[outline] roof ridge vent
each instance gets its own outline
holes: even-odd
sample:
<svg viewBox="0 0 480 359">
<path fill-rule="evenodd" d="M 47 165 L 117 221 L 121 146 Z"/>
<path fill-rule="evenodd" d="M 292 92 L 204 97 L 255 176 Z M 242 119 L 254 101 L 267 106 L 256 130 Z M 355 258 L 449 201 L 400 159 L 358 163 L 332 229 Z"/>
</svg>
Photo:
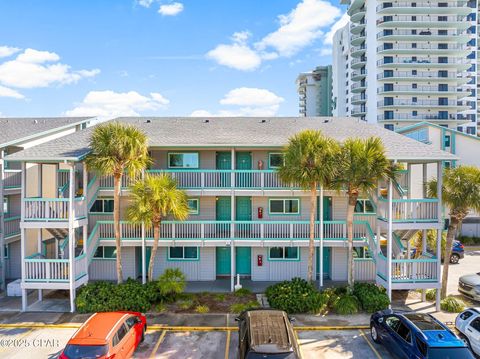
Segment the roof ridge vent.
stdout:
<svg viewBox="0 0 480 359">
<path fill-rule="evenodd" d="M 268 121 L 266 119 L 262 119 L 261 118 L 260 123 L 265 123 Z"/>
<path fill-rule="evenodd" d="M 205 119 L 204 118 L 203 123 L 208 123 L 211 121 L 209 119 Z"/>
<path fill-rule="evenodd" d="M 151 123 L 151 120 L 150 119 L 146 119 L 145 123 L 146 122 L 147 123 Z"/>
<path fill-rule="evenodd" d="M 38 122 L 38 120 L 36 119 L 34 119 L 34 124 L 37 124 Z"/>
</svg>

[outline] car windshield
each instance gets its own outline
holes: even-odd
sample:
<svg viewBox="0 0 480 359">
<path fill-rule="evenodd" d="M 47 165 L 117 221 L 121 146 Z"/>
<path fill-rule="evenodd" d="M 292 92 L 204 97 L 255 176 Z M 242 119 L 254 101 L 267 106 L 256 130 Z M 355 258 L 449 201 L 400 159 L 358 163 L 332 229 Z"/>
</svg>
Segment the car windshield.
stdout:
<svg viewBox="0 0 480 359">
<path fill-rule="evenodd" d="M 108 351 L 108 345 L 67 345 L 63 353 L 70 359 L 78 359 L 82 358 L 87 359 L 92 359 L 101 357 L 106 355 Z"/>
<path fill-rule="evenodd" d="M 272 359 L 295 359 L 299 358 L 294 352 L 286 353 L 273 353 L 269 354 L 263 353 L 249 352 L 246 357 L 246 359 L 261 359 L 265 358 Z"/>
<path fill-rule="evenodd" d="M 431 359 L 474 359 L 474 357 L 468 348 L 450 348 L 429 348 L 428 353 L 428 358 Z"/>
</svg>

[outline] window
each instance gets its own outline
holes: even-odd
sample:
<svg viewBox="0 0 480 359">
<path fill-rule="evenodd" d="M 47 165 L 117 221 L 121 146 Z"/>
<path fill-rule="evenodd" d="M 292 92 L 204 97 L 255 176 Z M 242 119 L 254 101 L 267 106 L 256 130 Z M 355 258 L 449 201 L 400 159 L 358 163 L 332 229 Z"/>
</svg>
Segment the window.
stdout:
<svg viewBox="0 0 480 359">
<path fill-rule="evenodd" d="M 411 341 L 411 332 L 409 328 L 402 322 L 401 321 L 397 329 L 397 334 L 404 340 L 408 343 L 412 342 Z"/>
<path fill-rule="evenodd" d="M 438 49 L 444 49 L 442 50 L 448 49 L 448 44 L 446 43 L 439 43 L 438 45 Z"/>
<path fill-rule="evenodd" d="M 384 70 L 384 78 L 388 78 L 393 77 L 393 70 Z"/>
<path fill-rule="evenodd" d="M 269 156 L 269 168 L 277 168 L 281 167 L 284 163 L 284 154 L 282 153 L 270 153 Z"/>
<path fill-rule="evenodd" d="M 417 347 L 421 354 L 425 357 L 426 357 L 427 353 L 427 347 L 426 343 L 421 340 L 417 337 L 416 336 L 416 341 Z"/>
<path fill-rule="evenodd" d="M 448 111 L 439 111 L 438 114 L 438 118 L 441 119 L 446 119 L 444 120 L 448 119 Z"/>
<path fill-rule="evenodd" d="M 417 89 L 418 87 L 419 86 L 415 83 L 412 83 L 412 89 Z"/>
<path fill-rule="evenodd" d="M 7 244 L 5 245 L 4 246 L 4 259 L 8 259 L 9 257 L 9 245 Z"/>
<path fill-rule="evenodd" d="M 358 199 L 355 207 L 354 210 L 355 213 L 375 213 L 374 208 L 370 200 L 366 199 Z"/>
<path fill-rule="evenodd" d="M 386 106 L 393 105 L 394 101 L 393 102 L 393 97 L 384 97 L 384 105 Z"/>
<path fill-rule="evenodd" d="M 417 70 L 412 70 L 412 75 L 417 75 Z"/>
<path fill-rule="evenodd" d="M 440 63 L 444 64 L 448 63 L 448 57 L 438 57 L 438 63 Z"/>
<path fill-rule="evenodd" d="M 127 329 L 124 323 L 121 326 L 115 335 L 112 341 L 112 346 L 115 346 L 120 343 L 127 333 Z"/>
<path fill-rule="evenodd" d="M 442 106 L 447 106 L 448 104 L 448 98 L 441 97 L 439 98 L 438 99 L 438 104 Z"/>
<path fill-rule="evenodd" d="M 438 87 L 439 92 L 444 92 L 448 91 L 448 84 L 439 84 Z"/>
<path fill-rule="evenodd" d="M 470 324 L 471 327 L 475 330 L 480 333 L 480 318 L 477 318 L 473 320 Z"/>
<path fill-rule="evenodd" d="M 141 320 L 136 316 L 132 316 L 128 318 L 127 317 L 126 324 L 128 330 L 129 330 L 134 327 L 137 323 L 141 322 Z"/>
<path fill-rule="evenodd" d="M 198 260 L 199 258 L 199 251 L 197 247 L 169 247 L 168 254 L 168 259 L 171 260 Z"/>
<path fill-rule="evenodd" d="M 396 331 L 400 324 L 400 319 L 396 317 L 392 316 L 385 318 L 385 323 L 394 331 Z"/>
<path fill-rule="evenodd" d="M 461 318 L 459 319 L 466 320 L 472 316 L 473 314 L 472 312 L 468 310 L 458 316 Z"/>
<path fill-rule="evenodd" d="M 168 164 L 169 168 L 199 168 L 199 153 L 168 153 Z"/>
<path fill-rule="evenodd" d="M 189 198 L 187 201 L 188 206 L 189 210 L 189 213 L 192 214 L 196 215 L 199 214 L 199 199 L 197 198 Z"/>
<path fill-rule="evenodd" d="M 114 207 L 114 201 L 113 199 L 105 198 L 100 198 L 95 201 L 90 209 L 90 212 L 95 213 L 113 213 Z"/>
<path fill-rule="evenodd" d="M 412 116 L 417 116 L 418 115 L 418 111 L 417 110 L 413 110 L 412 112 Z"/>
<path fill-rule="evenodd" d="M 371 258 L 370 253 L 367 247 L 354 247 L 353 253 L 353 257 L 355 258 L 359 258 L 363 259 L 367 258 Z"/>
<path fill-rule="evenodd" d="M 270 214 L 299 214 L 299 199 L 270 199 L 269 202 L 269 210 Z"/>
<path fill-rule="evenodd" d="M 96 251 L 93 258 L 100 259 L 116 259 L 116 247 L 110 246 L 99 246 Z"/>
<path fill-rule="evenodd" d="M 466 129 L 466 133 L 468 134 L 475 135 L 476 132 L 475 127 L 467 127 Z"/>
<path fill-rule="evenodd" d="M 298 247 L 272 247 L 270 248 L 269 249 L 269 259 L 272 260 L 299 260 L 299 251 Z"/>
<path fill-rule="evenodd" d="M 388 92 L 393 91 L 394 87 L 392 86 L 395 86 L 391 83 L 385 83 L 384 86 L 384 92 Z"/>
<path fill-rule="evenodd" d="M 4 214 L 8 214 L 9 212 L 9 202 L 8 197 L 4 197 L 3 200 L 3 212 Z"/>
<path fill-rule="evenodd" d="M 384 111 L 384 119 L 387 120 L 392 120 L 394 117 L 394 112 L 392 111 Z"/>
<path fill-rule="evenodd" d="M 416 103 L 417 101 L 418 103 L 418 98 L 416 97 L 412 97 L 412 102 Z"/>
</svg>

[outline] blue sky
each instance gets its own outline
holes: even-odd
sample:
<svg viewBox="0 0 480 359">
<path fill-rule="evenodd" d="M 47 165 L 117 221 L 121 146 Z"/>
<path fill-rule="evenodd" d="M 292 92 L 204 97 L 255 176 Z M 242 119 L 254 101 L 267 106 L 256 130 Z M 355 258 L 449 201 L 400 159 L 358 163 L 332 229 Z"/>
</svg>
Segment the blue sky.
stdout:
<svg viewBox="0 0 480 359">
<path fill-rule="evenodd" d="M 0 1 L 0 116 L 15 116 L 98 115 L 102 116 L 133 115 L 183 116 L 198 115 L 297 115 L 298 98 L 294 80 L 299 72 L 309 70 L 317 65 L 330 63 L 331 29 L 345 21 L 344 6 L 320 0 L 174 0 L 32 1 Z"/>
</svg>

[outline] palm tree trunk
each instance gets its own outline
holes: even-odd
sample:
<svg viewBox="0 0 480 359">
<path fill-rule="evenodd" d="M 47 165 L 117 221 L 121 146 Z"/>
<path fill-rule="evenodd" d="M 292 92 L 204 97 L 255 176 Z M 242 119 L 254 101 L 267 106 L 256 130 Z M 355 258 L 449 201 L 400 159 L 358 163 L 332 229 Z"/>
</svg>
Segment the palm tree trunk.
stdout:
<svg viewBox="0 0 480 359">
<path fill-rule="evenodd" d="M 353 292 L 354 280 L 354 269 L 353 246 L 353 225 L 354 211 L 358 198 L 358 194 L 349 194 L 348 202 L 347 215 L 347 228 L 348 250 L 348 284 L 350 293 Z"/>
<path fill-rule="evenodd" d="M 452 249 L 453 241 L 455 237 L 458 226 L 460 222 L 456 217 L 450 216 L 450 222 L 447 233 L 446 244 L 443 263 L 442 279 L 441 294 L 442 299 L 447 296 L 447 287 L 448 279 L 449 265 Z"/>
<path fill-rule="evenodd" d="M 123 282 L 122 264 L 121 249 L 120 224 L 120 195 L 122 175 L 117 175 L 117 173 L 114 177 L 114 209 L 113 213 L 114 225 L 115 238 L 116 250 L 116 261 L 117 279 L 117 283 L 120 284 Z"/>
<path fill-rule="evenodd" d="M 148 272 L 148 281 L 152 281 L 154 280 L 154 276 L 153 276 L 155 257 L 157 252 L 159 239 L 160 237 L 160 230 L 161 222 L 159 221 L 160 222 L 155 222 L 153 226 L 154 230 L 154 242 L 152 248 L 149 265 Z"/>
<path fill-rule="evenodd" d="M 310 222 L 309 251 L 308 265 L 307 280 L 312 283 L 313 280 L 313 271 L 314 253 L 315 223 L 316 202 L 317 196 L 317 183 L 315 182 L 311 184 L 310 194 L 311 192 L 310 201 Z"/>
</svg>

